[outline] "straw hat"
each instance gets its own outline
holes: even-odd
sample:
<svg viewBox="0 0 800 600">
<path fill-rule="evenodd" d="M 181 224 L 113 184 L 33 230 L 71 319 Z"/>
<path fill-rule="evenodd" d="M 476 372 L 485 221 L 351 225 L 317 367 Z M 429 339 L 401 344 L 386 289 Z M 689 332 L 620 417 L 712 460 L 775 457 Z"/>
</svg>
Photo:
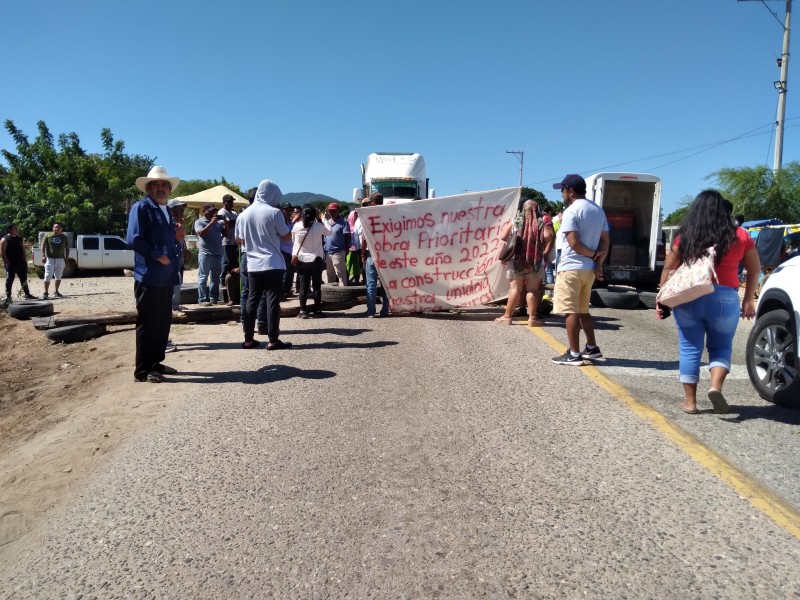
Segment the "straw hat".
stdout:
<svg viewBox="0 0 800 600">
<path fill-rule="evenodd" d="M 149 182 L 163 180 L 169 182 L 173 192 L 181 180 L 177 177 L 169 177 L 169 176 L 166 170 L 163 166 L 153 166 L 152 168 L 146 177 L 140 177 L 136 179 L 136 185 L 139 190 L 146 193 L 146 187 Z"/>
</svg>

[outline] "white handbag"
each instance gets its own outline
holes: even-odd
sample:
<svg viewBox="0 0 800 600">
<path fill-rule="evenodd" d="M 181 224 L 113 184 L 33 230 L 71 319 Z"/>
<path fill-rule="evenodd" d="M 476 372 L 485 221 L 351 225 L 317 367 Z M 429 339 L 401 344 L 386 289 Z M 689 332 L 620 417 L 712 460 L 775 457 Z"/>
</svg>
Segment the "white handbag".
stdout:
<svg viewBox="0 0 800 600">
<path fill-rule="evenodd" d="M 690 263 L 683 263 L 677 268 L 661 288 L 656 297 L 656 302 L 669 307 L 674 307 L 694 300 L 714 292 L 714 283 L 718 281 L 714 266 L 715 254 L 715 247 L 709 247 L 705 255 Z"/>
</svg>

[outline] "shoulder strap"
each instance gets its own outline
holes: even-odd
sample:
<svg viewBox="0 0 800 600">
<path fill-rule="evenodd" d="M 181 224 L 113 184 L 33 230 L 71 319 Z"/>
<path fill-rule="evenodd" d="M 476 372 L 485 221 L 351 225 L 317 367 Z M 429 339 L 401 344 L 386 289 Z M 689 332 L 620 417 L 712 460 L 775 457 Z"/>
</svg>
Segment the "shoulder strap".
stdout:
<svg viewBox="0 0 800 600">
<path fill-rule="evenodd" d="M 312 223 L 307 229 L 304 236 L 303 237 L 299 246 L 298 249 L 302 248 L 304 242 L 311 229 L 314 225 L 314 223 Z"/>
</svg>

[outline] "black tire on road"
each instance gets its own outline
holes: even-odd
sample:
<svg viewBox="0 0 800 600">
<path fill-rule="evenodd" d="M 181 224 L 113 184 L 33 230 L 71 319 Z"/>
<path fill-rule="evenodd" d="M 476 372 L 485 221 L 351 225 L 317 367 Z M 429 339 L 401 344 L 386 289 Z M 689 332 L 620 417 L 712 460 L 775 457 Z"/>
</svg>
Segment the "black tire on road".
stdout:
<svg viewBox="0 0 800 600">
<path fill-rule="evenodd" d="M 657 292 L 640 291 L 639 294 L 640 305 L 646 308 L 651 309 L 656 309 L 656 300 Z"/>
<path fill-rule="evenodd" d="M 179 304 L 183 305 L 190 304 L 198 304 L 198 289 L 197 284 L 182 284 L 181 286 Z"/>
<path fill-rule="evenodd" d="M 19 320 L 24 320 L 33 317 L 39 317 L 50 316 L 54 314 L 54 310 L 52 302 L 48 300 L 25 300 L 14 302 L 8 306 L 8 315 Z"/>
<path fill-rule="evenodd" d="M 639 295 L 635 290 L 612 286 L 608 288 L 597 288 L 592 290 L 590 300 L 592 305 L 599 308 L 625 309 L 627 310 L 639 308 Z"/>
<path fill-rule="evenodd" d="M 321 295 L 323 302 L 346 302 L 356 300 L 357 298 L 366 296 L 366 286 L 362 285 L 342 286 L 326 283 L 322 285 Z"/>
<path fill-rule="evenodd" d="M 65 260 L 65 263 L 62 275 L 63 278 L 67 278 L 72 277 L 77 273 L 77 264 L 75 260 L 70 258 Z"/>
<path fill-rule="evenodd" d="M 789 408 L 800 409 L 800 376 L 797 371 L 797 359 L 798 341 L 795 335 L 793 322 L 787 310 L 773 310 L 762 315 L 755 323 L 748 338 L 745 355 L 747 370 L 754 387 L 761 397 L 776 404 Z"/>
<path fill-rule="evenodd" d="M 106 333 L 106 325 L 91 323 L 81 324 L 65 326 L 46 330 L 45 334 L 52 342 L 74 343 L 100 337 Z"/>
</svg>

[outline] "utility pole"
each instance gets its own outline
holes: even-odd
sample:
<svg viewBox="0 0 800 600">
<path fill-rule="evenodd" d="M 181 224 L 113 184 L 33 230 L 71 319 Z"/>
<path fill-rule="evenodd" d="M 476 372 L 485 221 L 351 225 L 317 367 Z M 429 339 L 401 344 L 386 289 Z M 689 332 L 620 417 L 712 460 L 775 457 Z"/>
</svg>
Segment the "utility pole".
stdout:
<svg viewBox="0 0 800 600">
<path fill-rule="evenodd" d="M 505 152 L 508 154 L 512 154 L 516 155 L 520 163 L 519 178 L 519 187 L 522 187 L 523 175 L 524 154 L 523 150 L 513 150 Z"/>
<path fill-rule="evenodd" d="M 776 136 L 773 166 L 773 174 L 777 176 L 782 166 L 782 157 L 785 117 L 789 55 L 790 24 L 791 16 L 791 0 L 786 0 L 786 7 L 784 27 L 783 44 L 781 57 L 778 61 L 781 71 L 780 80 L 774 84 L 779 94 L 776 124 Z"/>
<path fill-rule="evenodd" d="M 782 167 L 782 158 L 785 116 L 785 110 L 787 89 L 788 72 L 791 7 L 792 0 L 785 0 L 785 19 L 782 25 L 783 31 L 783 44 L 781 57 L 777 60 L 777 64 L 781 70 L 780 79 L 773 84 L 779 95 L 776 122 L 776 132 L 773 167 L 773 173 L 776 177 Z M 764 0 L 757 0 L 767 8 L 780 24 L 780 19 L 767 6 Z M 737 0 L 740 2 L 753 0 Z"/>
</svg>

